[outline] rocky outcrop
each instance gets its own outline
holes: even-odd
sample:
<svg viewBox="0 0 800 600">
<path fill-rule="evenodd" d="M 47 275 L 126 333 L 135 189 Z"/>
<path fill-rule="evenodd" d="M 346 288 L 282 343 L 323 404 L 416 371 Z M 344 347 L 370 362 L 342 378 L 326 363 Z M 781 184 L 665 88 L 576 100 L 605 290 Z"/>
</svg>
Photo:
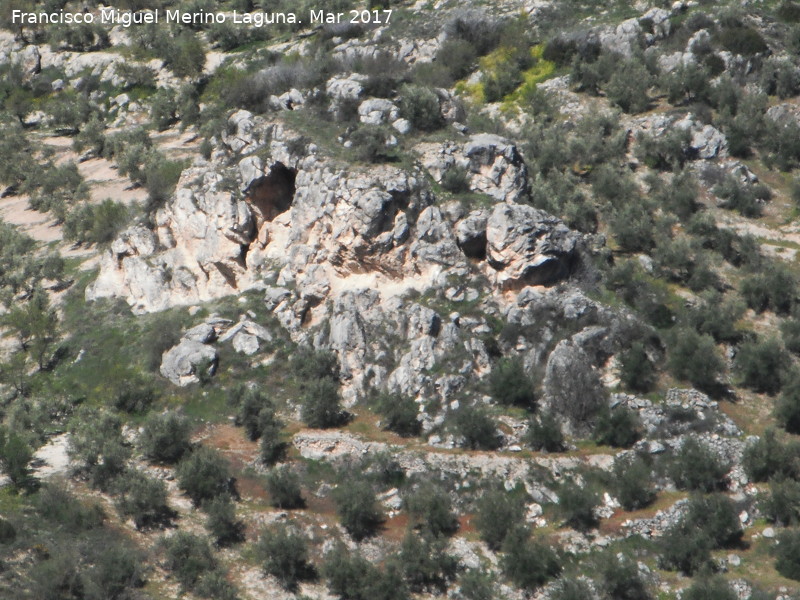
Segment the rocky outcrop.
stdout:
<svg viewBox="0 0 800 600">
<path fill-rule="evenodd" d="M 599 410 L 606 404 L 606 395 L 599 375 L 593 367 L 590 358 L 580 346 L 571 340 L 561 340 L 548 358 L 544 382 L 546 403 L 550 409 L 564 417 L 571 425 L 575 431 L 584 431 L 590 426 Z"/>
<path fill-rule="evenodd" d="M 216 368 L 217 354 L 213 347 L 190 339 L 184 339 L 177 345 L 164 353 L 160 369 L 161 374 L 176 385 L 183 386 L 198 382 L 203 374 L 201 370 L 205 370 L 207 375 L 213 375 Z"/>
<path fill-rule="evenodd" d="M 420 162 L 437 182 L 441 182 L 449 169 L 456 168 L 465 170 L 471 191 L 487 194 L 495 200 L 503 202 L 518 202 L 528 197 L 527 168 L 516 146 L 504 138 L 491 134 L 478 134 L 470 137 L 466 143 L 447 142 L 443 144 L 423 143 L 415 148 L 420 156 Z"/>
<path fill-rule="evenodd" d="M 579 236 L 568 228 L 558 219 L 531 206 L 503 203 L 495 206 L 486 223 L 486 256 L 488 264 L 496 271 L 497 282 L 504 288 L 521 287 L 528 285 L 548 285 L 566 278 L 570 273 L 577 258 L 576 250 Z"/>
</svg>

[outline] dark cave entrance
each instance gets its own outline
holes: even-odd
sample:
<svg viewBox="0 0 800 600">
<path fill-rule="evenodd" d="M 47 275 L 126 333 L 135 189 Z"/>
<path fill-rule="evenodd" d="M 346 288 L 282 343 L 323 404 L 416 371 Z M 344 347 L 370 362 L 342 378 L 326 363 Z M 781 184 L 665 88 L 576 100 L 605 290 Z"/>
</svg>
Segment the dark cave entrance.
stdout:
<svg viewBox="0 0 800 600">
<path fill-rule="evenodd" d="M 287 210 L 291 206 L 295 191 L 296 170 L 288 168 L 284 164 L 277 162 L 271 166 L 268 174 L 251 182 L 245 193 L 246 200 L 255 208 L 260 221 L 271 221 L 276 217 Z"/>
</svg>

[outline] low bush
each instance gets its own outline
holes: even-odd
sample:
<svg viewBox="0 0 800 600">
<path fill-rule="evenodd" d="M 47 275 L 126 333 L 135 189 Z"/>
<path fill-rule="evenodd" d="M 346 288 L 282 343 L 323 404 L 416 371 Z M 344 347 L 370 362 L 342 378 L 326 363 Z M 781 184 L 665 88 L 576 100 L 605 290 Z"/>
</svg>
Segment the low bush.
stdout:
<svg viewBox="0 0 800 600">
<path fill-rule="evenodd" d="M 121 434 L 121 422 L 115 415 L 86 408 L 74 422 L 70 438 L 68 452 L 78 472 L 87 475 L 91 484 L 103 490 L 109 488 L 115 478 L 123 472 L 131 453 Z"/>
<path fill-rule="evenodd" d="M 503 543 L 503 555 L 501 559 L 501 565 L 504 573 L 517 587 L 527 590 L 532 590 L 539 587 L 549 580 L 557 576 L 561 571 L 561 565 L 558 556 L 550 547 L 539 541 L 531 540 L 529 531 L 524 527 L 516 526 L 507 536 Z"/>
<path fill-rule="evenodd" d="M 22 487 L 28 483 L 30 474 L 30 463 L 33 457 L 33 451 L 24 438 L 15 432 L 9 431 L 4 427 L 0 427 L 0 468 L 16 487 Z"/>
<path fill-rule="evenodd" d="M 786 371 L 790 363 L 790 358 L 781 344 L 777 339 L 771 338 L 766 340 L 745 342 L 738 350 L 735 361 L 735 367 L 741 379 L 741 385 L 760 393 L 776 394 L 780 390 L 782 383 L 786 376 Z"/>
<path fill-rule="evenodd" d="M 235 505 L 228 496 L 223 495 L 214 498 L 204 503 L 202 507 L 207 514 L 206 527 L 218 546 L 227 546 L 244 540 L 244 523 L 236 517 Z"/>
<path fill-rule="evenodd" d="M 780 314 L 789 313 L 794 305 L 797 294 L 797 282 L 790 270 L 784 266 L 774 263 L 770 263 L 758 273 L 754 273 L 746 277 L 742 282 L 740 289 L 741 294 L 749 307 L 759 313 L 769 309 Z"/>
<path fill-rule="evenodd" d="M 366 124 L 358 127 L 350 136 L 350 140 L 356 160 L 369 163 L 377 163 L 389 160 L 393 155 L 393 151 L 389 148 L 388 144 L 391 134 L 384 127 L 377 125 Z"/>
<path fill-rule="evenodd" d="M 213 499 L 218 496 L 232 494 L 232 482 L 227 461 L 214 449 L 202 446 L 187 456 L 179 463 L 176 472 L 179 486 L 191 499 L 195 506 L 200 506 L 204 501 Z"/>
<path fill-rule="evenodd" d="M 173 535 L 163 538 L 161 542 L 165 557 L 165 566 L 170 570 L 185 589 L 192 589 L 204 575 L 215 570 L 218 565 L 207 538 L 188 532 L 180 530 Z"/>
<path fill-rule="evenodd" d="M 379 412 L 383 418 L 383 427 L 403 437 L 413 437 L 421 434 L 421 423 L 418 419 L 419 411 L 418 404 L 410 397 L 397 393 L 386 393 L 378 396 L 375 402 Z"/>
<path fill-rule="evenodd" d="M 723 489 L 726 485 L 725 479 L 729 468 L 710 448 L 693 437 L 688 437 L 673 456 L 668 466 L 668 473 L 679 489 L 707 492 Z"/>
<path fill-rule="evenodd" d="M 646 352 L 644 346 L 641 342 L 634 342 L 628 349 L 621 353 L 620 357 L 620 380 L 623 386 L 627 389 L 637 392 L 645 393 L 651 390 L 656 380 L 656 374 L 655 369 Z"/>
<path fill-rule="evenodd" d="M 379 506 L 375 492 L 367 481 L 361 480 L 356 480 L 338 485 L 334 493 L 334 498 L 341 523 L 347 532 L 357 541 L 374 535 L 385 520 L 383 513 Z"/>
<path fill-rule="evenodd" d="M 446 553 L 447 541 L 433 536 L 420 536 L 410 530 L 406 535 L 400 547 L 399 562 L 400 567 L 411 591 L 419 593 L 426 592 L 433 592 L 444 593 L 447 589 L 448 582 L 454 579 L 457 571 L 458 561 L 455 557 Z"/>
<path fill-rule="evenodd" d="M 302 420 L 311 428 L 328 428 L 340 426 L 346 422 L 347 415 L 342 408 L 339 390 L 337 383 L 329 378 L 323 378 L 306 384 L 303 394 L 302 403 Z"/>
<path fill-rule="evenodd" d="M 528 423 L 528 430 L 524 437 L 524 442 L 534 450 L 538 451 L 555 452 L 563 452 L 566 448 L 565 438 L 558 420 L 551 411 L 541 411 L 539 414 L 531 416 Z"/>
<path fill-rule="evenodd" d="M 743 534 L 736 507 L 730 499 L 720 493 L 707 496 L 698 496 L 691 499 L 684 515 L 679 521 L 667 529 L 660 543 L 661 549 L 660 564 L 665 568 L 680 571 L 689 575 L 713 566 L 710 552 L 715 549 L 730 547 L 739 542 Z"/>
<path fill-rule="evenodd" d="M 131 470 L 116 479 L 114 486 L 114 490 L 118 496 L 116 503 L 118 511 L 125 517 L 132 519 L 137 529 L 146 529 L 154 527 L 161 527 L 169 525 L 177 514 L 168 505 L 166 486 L 162 480 L 150 477 L 138 471 Z"/>
<path fill-rule="evenodd" d="M 651 469 L 642 457 L 636 456 L 632 457 L 617 457 L 614 462 L 613 472 L 614 478 L 613 485 L 615 495 L 624 509 L 629 511 L 638 510 L 649 505 L 655 499 L 655 491 L 652 484 Z"/>
<path fill-rule="evenodd" d="M 769 494 L 761 495 L 759 507 L 766 519 L 781 526 L 797 526 L 800 522 L 800 482 L 790 479 L 772 479 L 769 483 L 770 489 Z"/>
<path fill-rule="evenodd" d="M 690 587 L 684 590 L 681 596 L 682 600 L 738 600 L 738 595 L 736 592 L 722 576 L 706 576 L 695 579 Z"/>
<path fill-rule="evenodd" d="M 287 467 L 273 468 L 267 477 L 266 484 L 267 490 L 270 496 L 270 502 L 275 508 L 290 509 L 302 508 L 306 505 L 302 495 L 299 476 Z"/>
<path fill-rule="evenodd" d="M 477 406 L 462 405 L 450 415 L 450 422 L 455 434 L 461 437 L 463 446 L 470 449 L 477 449 L 492 450 L 499 447 L 500 441 L 495 421 L 491 418 L 484 408 Z"/>
<path fill-rule="evenodd" d="M 406 497 L 403 502 L 412 522 L 426 533 L 436 537 L 451 535 L 456 532 L 459 526 L 457 517 L 453 510 L 451 498 L 444 489 L 434 483 L 424 483 Z"/>
<path fill-rule="evenodd" d="M 432 131 L 441 127 L 444 123 L 441 114 L 438 96 L 429 88 L 416 85 L 406 85 L 400 91 L 399 107 L 401 115 L 409 121 L 416 130 L 423 131 Z"/>
<path fill-rule="evenodd" d="M 410 596 L 400 568 L 395 561 L 389 560 L 385 570 L 381 571 L 359 554 L 351 554 L 344 545 L 340 543 L 335 546 L 327 555 L 322 568 L 322 574 L 326 578 L 330 592 L 345 600 L 408 600 Z"/>
<path fill-rule="evenodd" d="M 593 432 L 593 438 L 596 443 L 602 445 L 607 445 L 617 448 L 630 448 L 642 435 L 642 425 L 637 413 L 625 406 L 600 411 Z"/>
<path fill-rule="evenodd" d="M 783 385 L 781 393 L 775 405 L 775 415 L 780 425 L 789 433 L 797 434 L 800 433 L 800 374 L 796 371 L 792 370 L 786 377 L 787 382 Z"/>
<path fill-rule="evenodd" d="M 510 406 L 514 405 L 533 410 L 535 406 L 535 399 L 533 382 L 527 374 L 521 359 L 517 357 L 500 359 L 493 367 L 489 379 L 490 393 L 493 399 L 500 404 Z"/>
<path fill-rule="evenodd" d="M 778 439 L 774 429 L 768 428 L 757 441 L 748 445 L 744 450 L 742 464 L 749 478 L 756 482 L 768 481 L 774 476 L 792 478 L 800 477 L 800 443 L 790 440 L 785 443 Z"/>
<path fill-rule="evenodd" d="M 559 497 L 558 510 L 565 523 L 571 527 L 585 532 L 597 525 L 597 519 L 593 510 L 600 504 L 599 496 L 586 482 L 579 484 L 571 480 L 565 482 L 559 489 Z"/>
<path fill-rule="evenodd" d="M 263 531 L 255 547 L 255 553 L 265 573 L 275 577 L 285 589 L 296 592 L 299 582 L 313 578 L 315 571 L 310 561 L 306 539 L 297 532 L 285 525 L 275 525 Z"/>
<path fill-rule="evenodd" d="M 484 492 L 478 500 L 476 514 L 474 522 L 482 540 L 493 550 L 499 550 L 511 530 L 520 523 L 524 522 L 525 510 L 524 498 L 517 492 L 511 493 L 499 488 L 493 488 Z"/>
<path fill-rule="evenodd" d="M 788 530 L 781 533 L 778 537 L 778 545 L 775 551 L 776 556 L 775 569 L 783 576 L 796 581 L 800 581 L 800 530 Z"/>
<path fill-rule="evenodd" d="M 604 597 L 619 600 L 650 600 L 653 595 L 635 560 L 619 555 L 606 554 L 600 558 L 598 567 L 599 577 L 599 587 Z"/>
<path fill-rule="evenodd" d="M 149 417 L 143 425 L 143 429 L 138 441 L 140 449 L 149 460 L 157 462 L 171 464 L 180 460 L 191 447 L 190 437 L 191 431 L 191 426 L 187 418 L 173 411 L 169 411 Z"/>
</svg>

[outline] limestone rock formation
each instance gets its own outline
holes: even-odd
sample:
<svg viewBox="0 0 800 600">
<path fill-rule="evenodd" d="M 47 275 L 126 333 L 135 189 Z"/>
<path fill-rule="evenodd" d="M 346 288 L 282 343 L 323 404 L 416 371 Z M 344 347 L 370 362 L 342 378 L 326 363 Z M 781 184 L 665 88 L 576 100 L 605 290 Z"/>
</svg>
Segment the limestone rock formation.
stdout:
<svg viewBox="0 0 800 600">
<path fill-rule="evenodd" d="M 176 385 L 183 386 L 198 382 L 202 374 L 200 369 L 205 369 L 208 375 L 212 375 L 216 369 L 217 353 L 213 347 L 194 340 L 184 339 L 177 345 L 164 353 L 160 370 L 161 374 Z"/>
<path fill-rule="evenodd" d="M 502 203 L 495 206 L 487 221 L 486 236 L 487 243 L 486 250 L 487 261 L 497 272 L 497 281 L 504 287 L 531 285 L 545 285 L 553 283 L 568 276 L 576 259 L 576 248 L 579 236 L 568 228 L 558 219 L 531 206 Z"/>
<path fill-rule="evenodd" d="M 463 144 L 448 142 L 443 144 L 423 143 L 416 147 L 423 165 L 437 182 L 441 182 L 446 172 L 452 168 L 460 168 L 466 170 L 468 176 L 470 189 L 476 192 L 485 193 L 497 201 L 516 202 L 523 200 L 528 197 L 527 168 L 516 146 L 504 138 L 493 134 L 478 134 L 472 136 Z"/>
</svg>

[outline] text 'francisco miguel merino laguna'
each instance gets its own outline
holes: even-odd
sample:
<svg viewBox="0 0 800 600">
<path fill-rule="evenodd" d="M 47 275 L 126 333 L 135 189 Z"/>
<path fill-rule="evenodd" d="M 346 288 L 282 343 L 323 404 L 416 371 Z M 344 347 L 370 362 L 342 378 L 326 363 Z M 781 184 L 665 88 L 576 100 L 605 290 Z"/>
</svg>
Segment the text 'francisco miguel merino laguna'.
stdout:
<svg viewBox="0 0 800 600">
<path fill-rule="evenodd" d="M 46 11 L 31 12 L 19 10 L 12 10 L 12 22 L 19 25 L 72 24 L 97 23 L 127 27 L 139 24 L 153 24 L 162 22 L 194 25 L 230 23 L 261 27 L 276 24 L 328 24 L 348 22 L 353 23 L 388 23 L 393 10 L 352 10 L 343 12 L 320 10 L 310 10 L 307 18 L 301 19 L 295 12 L 262 12 L 242 13 L 235 11 L 230 12 L 184 11 L 179 10 L 123 11 L 112 8 L 100 8 L 99 13 L 85 12 Z"/>
</svg>

